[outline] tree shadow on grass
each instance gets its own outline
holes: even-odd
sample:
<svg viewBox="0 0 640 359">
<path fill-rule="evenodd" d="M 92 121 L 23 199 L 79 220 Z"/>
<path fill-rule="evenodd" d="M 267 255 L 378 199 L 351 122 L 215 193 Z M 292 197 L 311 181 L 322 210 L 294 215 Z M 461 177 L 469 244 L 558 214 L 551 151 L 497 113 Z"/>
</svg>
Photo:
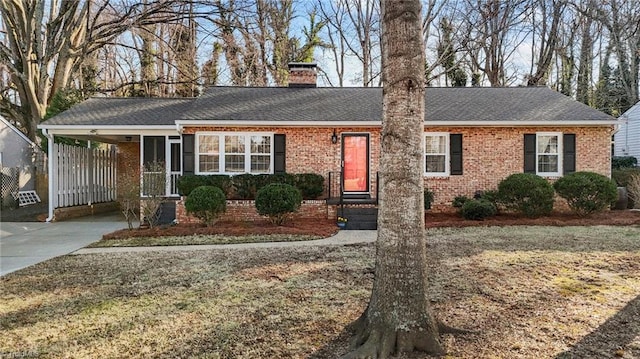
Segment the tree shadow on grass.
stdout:
<svg viewBox="0 0 640 359">
<path fill-rule="evenodd" d="M 640 295 L 628 302 L 626 306 L 593 331 L 584 337 L 570 349 L 557 355 L 554 359 L 591 358 L 613 358 L 617 357 L 630 358 L 640 358 L 640 345 L 630 345 L 636 337 L 640 335 Z"/>
<path fill-rule="evenodd" d="M 310 359 L 329 359 L 336 358 L 340 357 L 345 354 L 349 351 L 350 342 L 352 337 L 354 333 L 347 327 L 341 332 L 336 336 L 326 343 L 319 349 L 310 355 L 305 358 Z"/>
</svg>

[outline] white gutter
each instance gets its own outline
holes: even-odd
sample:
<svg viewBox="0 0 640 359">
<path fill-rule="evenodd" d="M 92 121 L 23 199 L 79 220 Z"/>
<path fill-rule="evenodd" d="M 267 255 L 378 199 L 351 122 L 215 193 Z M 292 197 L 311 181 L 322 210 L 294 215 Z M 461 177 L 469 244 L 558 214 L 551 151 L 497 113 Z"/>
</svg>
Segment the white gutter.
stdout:
<svg viewBox="0 0 640 359">
<path fill-rule="evenodd" d="M 231 126 L 242 127 L 261 126 L 284 127 L 381 127 L 382 121 L 281 121 L 259 120 L 255 121 L 245 120 L 175 120 L 176 124 L 179 130 L 187 126 L 204 126 L 213 127 Z M 516 127 L 535 126 L 558 127 L 585 126 L 604 126 L 615 125 L 619 122 L 616 120 L 586 120 L 548 121 L 541 120 L 531 121 L 507 120 L 503 121 L 495 120 L 485 121 L 481 120 L 475 121 L 430 121 L 428 120 L 423 123 L 427 127 Z"/>
<path fill-rule="evenodd" d="M 53 130 L 58 129 L 65 130 L 69 129 L 96 130 L 163 130 L 172 129 L 176 126 L 172 125 L 134 125 L 136 126 L 122 125 L 117 126 L 111 125 L 55 125 L 41 124 L 37 126 L 40 129 L 44 129 Z"/>
<path fill-rule="evenodd" d="M 42 133 L 48 140 L 48 204 L 48 217 L 44 220 L 48 223 L 52 221 L 54 217 L 54 179 L 53 175 L 54 171 L 53 167 L 54 161 L 54 136 L 49 133 L 47 129 L 42 129 Z"/>
</svg>

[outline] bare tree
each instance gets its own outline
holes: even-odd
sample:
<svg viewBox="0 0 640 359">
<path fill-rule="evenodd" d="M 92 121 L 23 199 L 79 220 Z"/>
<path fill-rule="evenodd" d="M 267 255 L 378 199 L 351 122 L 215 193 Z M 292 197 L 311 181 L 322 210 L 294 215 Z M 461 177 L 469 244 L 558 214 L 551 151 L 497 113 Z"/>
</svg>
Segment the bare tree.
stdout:
<svg viewBox="0 0 640 359">
<path fill-rule="evenodd" d="M 579 21 L 579 31 L 581 31 L 581 41 L 580 45 L 576 92 L 576 99 L 581 102 L 587 104 L 591 104 L 593 82 L 592 77 L 594 57 L 593 51 L 595 36 L 599 32 L 594 24 L 595 11 L 597 8 L 594 0 L 578 1 L 575 5 Z"/>
<path fill-rule="evenodd" d="M 631 104 L 635 103 L 639 98 L 640 49 L 640 2 L 632 0 L 611 0 L 611 1 L 600 3 L 598 10 L 598 18 L 609 31 L 610 36 L 609 40 L 614 50 L 616 56 L 620 79 L 627 97 L 626 101 Z"/>
<path fill-rule="evenodd" d="M 532 46 L 534 50 L 538 49 L 538 55 L 536 61 L 532 63 L 532 67 L 530 73 L 527 78 L 527 86 L 532 86 L 547 85 L 547 79 L 550 73 L 552 62 L 557 46 L 560 26 L 566 6 L 566 0 L 534 0 L 531 5 L 532 23 L 533 27 Z"/>
<path fill-rule="evenodd" d="M 380 79 L 379 60 L 379 43 L 380 9 L 376 0 L 341 0 L 329 2 L 318 0 L 317 7 L 321 20 L 327 23 L 327 32 L 336 64 L 340 85 L 344 84 L 344 68 L 345 58 L 353 56 L 357 59 L 361 70 L 354 79 L 365 87 L 378 85 Z"/>
<path fill-rule="evenodd" d="M 46 112 L 47 105 L 54 93 L 71 85 L 75 78 L 81 76 L 80 70 L 85 58 L 89 55 L 99 50 L 125 32 L 135 27 L 160 22 L 172 21 L 181 16 L 172 11 L 173 2 L 161 1 L 105 0 L 91 1 L 0 0 L 0 15 L 6 26 L 5 40 L 0 42 L 0 60 L 11 74 L 12 84 L 19 99 L 15 102 L 4 92 L 0 101 L 0 112 L 16 121 L 31 140 L 38 141 L 36 128 Z"/>
<path fill-rule="evenodd" d="M 526 38 L 526 34 L 521 25 L 525 20 L 528 9 L 526 0 L 466 0 L 462 24 L 467 35 L 461 41 L 472 64 L 472 68 L 481 71 L 492 86 L 507 86 L 515 80 L 515 76 L 507 74 L 507 67 L 513 55 Z"/>
</svg>

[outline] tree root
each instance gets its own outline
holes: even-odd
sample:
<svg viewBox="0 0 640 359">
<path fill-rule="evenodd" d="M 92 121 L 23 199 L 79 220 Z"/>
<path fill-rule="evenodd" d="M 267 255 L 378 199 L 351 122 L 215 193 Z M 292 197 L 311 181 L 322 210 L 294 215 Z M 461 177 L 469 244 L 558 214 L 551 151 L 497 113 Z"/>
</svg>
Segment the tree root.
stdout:
<svg viewBox="0 0 640 359">
<path fill-rule="evenodd" d="M 473 334 L 477 334 L 480 332 L 465 329 L 461 329 L 452 327 L 439 320 L 437 320 L 438 329 L 440 334 L 445 334 L 464 335 Z"/>
<path fill-rule="evenodd" d="M 351 344 L 353 350 L 342 357 L 342 359 L 384 359 L 397 352 L 406 352 L 416 350 L 422 351 L 434 355 L 444 355 L 444 350 L 439 340 L 425 332 L 410 332 L 400 331 L 374 326 L 366 321 L 366 317 L 362 316 L 350 326 L 356 331 Z"/>
<path fill-rule="evenodd" d="M 399 352 L 407 352 L 415 350 L 423 351 L 432 355 L 444 355 L 445 352 L 439 340 L 425 332 L 413 332 L 397 331 L 374 325 L 367 320 L 366 311 L 356 320 L 350 324 L 349 329 L 354 332 L 351 344 L 352 351 L 344 355 L 341 359 L 378 359 L 387 358 L 392 354 Z M 477 334 L 478 332 L 470 330 L 455 328 L 448 325 L 437 319 L 437 326 L 439 334 L 447 334 L 462 335 Z"/>
</svg>

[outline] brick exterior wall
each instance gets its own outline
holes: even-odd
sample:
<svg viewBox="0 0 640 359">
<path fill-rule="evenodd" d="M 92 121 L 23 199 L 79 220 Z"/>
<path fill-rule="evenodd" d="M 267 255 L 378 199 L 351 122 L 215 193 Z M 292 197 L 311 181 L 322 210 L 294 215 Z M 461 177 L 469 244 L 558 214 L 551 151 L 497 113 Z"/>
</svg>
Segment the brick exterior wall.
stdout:
<svg viewBox="0 0 640 359">
<path fill-rule="evenodd" d="M 463 134 L 463 175 L 443 177 L 424 177 L 425 186 L 436 193 L 432 206 L 432 211 L 447 211 L 452 209 L 451 202 L 454 197 L 462 195 L 471 196 L 477 191 L 496 189 L 499 182 L 510 174 L 523 172 L 524 162 L 524 134 L 540 132 L 554 132 L 571 133 L 576 135 L 576 171 L 591 171 L 610 176 L 610 149 L 612 126 L 596 127 L 425 127 L 425 132 L 443 132 Z M 330 140 L 335 128 L 265 127 L 191 127 L 183 129 L 185 134 L 192 134 L 203 131 L 220 132 L 267 132 L 286 135 L 286 171 L 290 173 L 317 173 L 323 175 L 328 182 L 329 172 L 339 172 L 342 148 L 340 139 L 335 145 Z M 370 139 L 370 190 L 373 197 L 376 193 L 376 177 L 380 156 L 380 128 L 370 128 L 343 127 L 335 129 L 339 138 L 344 134 L 368 134 Z M 134 175 L 139 175 L 139 143 L 120 143 L 119 150 L 124 158 L 119 160 L 119 169 L 126 169 L 129 174 L 133 168 Z M 242 213 L 243 217 L 257 218 L 252 206 L 231 203 L 229 207 L 230 213 Z M 323 205 L 323 209 L 314 209 L 309 212 L 326 215 L 328 219 L 335 217 L 336 207 Z"/>
<path fill-rule="evenodd" d="M 433 207 L 434 211 L 443 210 L 448 210 L 454 197 L 462 195 L 472 197 L 476 191 L 496 189 L 499 182 L 511 174 L 523 172 L 524 162 L 524 134 L 533 134 L 537 132 L 553 132 L 572 133 L 576 135 L 576 171 L 591 171 L 605 175 L 610 177 L 610 148 L 612 128 L 608 127 L 581 127 L 577 128 L 555 127 L 522 127 L 452 128 L 439 127 L 424 129 L 429 132 L 446 132 L 463 134 L 463 175 L 443 177 L 425 177 L 425 186 L 435 192 Z"/>
<path fill-rule="evenodd" d="M 253 221 L 265 219 L 265 217 L 259 215 L 255 207 L 255 201 L 251 200 L 228 200 L 225 214 L 223 216 L 224 219 L 240 221 Z M 293 214 L 293 218 L 335 218 L 335 211 L 331 212 L 329 206 L 327 206 L 324 200 L 304 200 L 299 211 Z M 184 204 L 184 196 L 176 202 L 176 218 L 179 223 L 199 223 L 198 219 L 187 214 Z"/>
</svg>

